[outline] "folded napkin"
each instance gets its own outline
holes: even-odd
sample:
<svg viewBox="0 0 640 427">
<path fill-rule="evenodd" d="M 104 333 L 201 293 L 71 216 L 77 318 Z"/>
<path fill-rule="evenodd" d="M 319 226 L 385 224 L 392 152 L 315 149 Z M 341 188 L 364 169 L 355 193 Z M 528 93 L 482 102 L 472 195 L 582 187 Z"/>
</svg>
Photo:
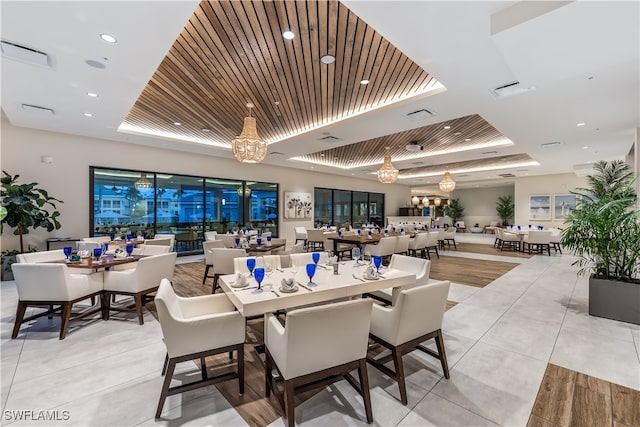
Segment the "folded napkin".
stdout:
<svg viewBox="0 0 640 427">
<path fill-rule="evenodd" d="M 246 283 L 246 278 L 244 274 L 240 273 L 238 273 L 236 279 L 235 284 L 233 284 L 237 287 L 240 287 L 245 285 Z"/>
<path fill-rule="evenodd" d="M 90 256 L 90 251 L 86 250 L 81 250 L 83 251 L 78 251 L 78 253 L 77 253 L 80 257 L 85 258 Z"/>
<path fill-rule="evenodd" d="M 338 263 L 338 257 L 336 256 L 332 256 L 334 257 L 329 258 L 327 264 L 329 265 L 333 265 Z"/>
<path fill-rule="evenodd" d="M 284 278 L 281 280 L 281 284 L 282 288 L 286 289 L 290 289 L 294 287 L 295 285 L 295 281 L 293 277 L 288 277 L 290 278 Z"/>
<path fill-rule="evenodd" d="M 127 253 L 124 251 L 120 250 L 116 250 L 115 254 L 115 258 L 119 259 L 123 259 L 127 258 Z"/>
<path fill-rule="evenodd" d="M 364 274 L 365 278 L 373 279 L 377 278 L 377 272 L 374 266 L 373 265 L 369 265 L 366 269 Z"/>
</svg>

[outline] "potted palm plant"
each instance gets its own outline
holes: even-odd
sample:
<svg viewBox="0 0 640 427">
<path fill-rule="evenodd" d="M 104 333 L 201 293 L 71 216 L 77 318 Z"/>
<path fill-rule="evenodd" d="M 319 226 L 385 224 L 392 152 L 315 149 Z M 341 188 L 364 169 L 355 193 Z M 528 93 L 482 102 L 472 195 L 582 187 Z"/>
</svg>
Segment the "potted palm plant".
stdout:
<svg viewBox="0 0 640 427">
<path fill-rule="evenodd" d="M 512 196 L 505 196 L 503 197 L 499 197 L 496 203 L 496 211 L 498 216 L 502 222 L 501 224 L 503 228 L 508 225 L 508 220 L 514 216 L 515 207 Z"/>
<path fill-rule="evenodd" d="M 449 205 L 445 207 L 445 215 L 450 217 L 452 221 L 452 225 L 456 225 L 457 221 L 464 216 L 464 208 L 461 204 L 458 198 L 451 200 L 450 201 Z"/>
<path fill-rule="evenodd" d="M 574 191 L 579 197 L 576 209 L 571 212 L 565 220 L 567 226 L 563 232 L 562 244 L 573 251 L 577 259 L 573 264 L 580 267 L 579 274 L 589 273 L 589 311 L 591 315 L 640 324 L 640 212 L 636 206 L 637 196 L 633 188 L 635 180 L 629 166 L 622 161 L 602 162 L 595 163 L 593 175 L 588 176 L 589 188 L 579 188 Z"/>
<path fill-rule="evenodd" d="M 0 233 L 5 224 L 14 229 L 14 234 L 19 236 L 19 249 L 7 250 L 2 250 L 2 280 L 12 280 L 10 265 L 15 261 L 15 255 L 34 250 L 29 246 L 25 251 L 25 246 L 23 236 L 29 233 L 30 229 L 44 228 L 48 231 L 60 229 L 61 225 L 58 220 L 60 213 L 56 209 L 56 202 L 62 203 L 62 201 L 50 196 L 46 190 L 38 187 L 39 183 L 18 184 L 19 175 L 12 176 L 3 170 L 3 175 L 0 179 L 2 186 L 0 197 L 5 214 L 0 221 Z"/>
</svg>

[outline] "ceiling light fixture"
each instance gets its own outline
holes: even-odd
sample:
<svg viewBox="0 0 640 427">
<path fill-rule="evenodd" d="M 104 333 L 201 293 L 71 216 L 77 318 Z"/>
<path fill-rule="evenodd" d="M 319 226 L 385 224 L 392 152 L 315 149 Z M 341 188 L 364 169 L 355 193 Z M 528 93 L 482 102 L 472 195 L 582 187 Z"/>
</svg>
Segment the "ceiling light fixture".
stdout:
<svg viewBox="0 0 640 427">
<path fill-rule="evenodd" d="M 330 64 L 334 63 L 336 59 L 334 56 L 330 55 L 325 55 L 321 57 L 320 60 L 323 64 Z"/>
<path fill-rule="evenodd" d="M 291 40 L 295 38 L 295 34 L 292 31 L 288 30 L 282 33 L 283 38 L 288 39 L 286 40 Z"/>
<path fill-rule="evenodd" d="M 443 129 L 448 130 L 452 127 L 448 125 L 447 125 L 443 127 Z"/>
<path fill-rule="evenodd" d="M 135 188 L 139 190 L 142 189 L 148 189 L 152 187 L 152 183 L 148 180 L 145 173 L 142 173 L 139 180 L 134 183 Z"/>
<path fill-rule="evenodd" d="M 98 94 L 96 93 L 91 92 L 87 92 L 87 96 L 92 97 L 98 97 Z"/>
<path fill-rule="evenodd" d="M 449 171 L 446 171 L 444 175 L 443 180 L 439 183 L 439 187 L 441 191 L 449 193 L 455 190 L 456 182 L 452 179 Z"/>
<path fill-rule="evenodd" d="M 424 149 L 417 141 L 413 141 L 408 144 L 405 147 L 406 150 L 412 152 L 422 151 Z"/>
<path fill-rule="evenodd" d="M 578 125 L 576 126 L 580 127 L 585 126 L 585 123 L 583 122 L 581 122 L 576 124 Z"/>
<path fill-rule="evenodd" d="M 360 81 L 360 84 L 362 85 L 366 85 L 370 82 L 369 81 L 368 79 L 364 79 Z"/>
<path fill-rule="evenodd" d="M 397 181 L 399 173 L 399 170 L 395 168 L 391 162 L 391 155 L 385 155 L 383 164 L 381 168 L 377 171 L 377 175 L 378 181 L 382 183 L 387 184 L 393 183 Z M 387 152 L 391 147 L 386 147 Z"/>
<path fill-rule="evenodd" d="M 419 196 L 413 196 L 411 200 L 412 204 L 416 206 L 418 206 L 420 202 L 419 198 L 417 197 Z"/>
<path fill-rule="evenodd" d="M 103 33 L 101 35 L 100 33 L 100 38 L 105 41 L 109 43 L 116 43 L 117 41 L 117 39 L 113 36 L 109 34 Z"/>
<path fill-rule="evenodd" d="M 424 196 L 422 200 L 422 205 L 424 206 L 428 206 L 429 204 L 429 200 L 427 196 Z"/>
<path fill-rule="evenodd" d="M 201 131 L 205 133 L 211 132 L 210 131 L 210 129 L 208 128 L 202 128 Z"/>
<path fill-rule="evenodd" d="M 232 141 L 232 151 L 237 160 L 243 163 L 259 163 L 263 161 L 267 154 L 267 144 L 265 141 L 261 140 L 257 132 L 256 119 L 251 116 L 251 109 L 255 106 L 251 103 L 247 103 L 246 105 L 249 109 L 249 116 L 244 118 L 244 123 L 242 131 L 240 135 Z"/>
<path fill-rule="evenodd" d="M 434 205 L 436 206 L 440 206 L 441 204 L 441 198 L 437 197 L 434 200 Z"/>
<path fill-rule="evenodd" d="M 182 125 L 181 122 L 173 122 L 173 125 L 177 126 L 181 126 Z"/>
<path fill-rule="evenodd" d="M 94 115 L 91 113 L 86 112 L 82 114 L 86 117 L 91 117 Z"/>
</svg>

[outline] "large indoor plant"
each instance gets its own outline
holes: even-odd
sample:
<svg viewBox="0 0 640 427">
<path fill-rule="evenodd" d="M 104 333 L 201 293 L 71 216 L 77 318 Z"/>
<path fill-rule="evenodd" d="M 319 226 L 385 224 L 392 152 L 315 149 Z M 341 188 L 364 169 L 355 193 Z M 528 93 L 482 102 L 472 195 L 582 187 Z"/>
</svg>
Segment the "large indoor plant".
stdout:
<svg viewBox="0 0 640 427">
<path fill-rule="evenodd" d="M 464 216 L 464 208 L 461 204 L 458 198 L 450 200 L 449 205 L 445 207 L 445 215 L 449 216 L 452 221 L 452 225 L 456 225 L 457 221 Z"/>
<path fill-rule="evenodd" d="M 566 227 L 563 233 L 562 244 L 573 252 L 577 259 L 573 264 L 580 267 L 579 274 L 589 273 L 589 314 L 640 324 L 640 212 L 636 206 L 637 196 L 633 188 L 635 180 L 629 166 L 622 161 L 600 161 L 594 165 L 594 174 L 587 177 L 589 188 L 580 188 L 573 191 L 578 197 L 576 209 L 571 212 L 566 219 Z"/>
<path fill-rule="evenodd" d="M 2 207 L 6 209 L 6 213 L 0 222 L 0 231 L 2 231 L 5 224 L 14 229 L 14 234 L 19 236 L 19 249 L 8 250 L 3 248 L 2 254 L 3 274 L 8 273 L 7 268 L 15 258 L 15 255 L 34 250 L 29 247 L 25 248 L 23 236 L 29 233 L 30 229 L 44 228 L 48 231 L 60 229 L 61 225 L 57 218 L 61 215 L 56 209 L 56 203 L 62 201 L 50 196 L 46 190 L 38 187 L 39 183 L 18 184 L 19 175 L 13 176 L 4 171 L 0 181 L 2 185 L 0 196 Z M 4 280 L 11 279 L 5 276 Z"/>
<path fill-rule="evenodd" d="M 508 220 L 514 217 L 515 207 L 512 196 L 508 195 L 510 196 L 499 197 L 496 203 L 496 210 L 498 217 L 502 220 L 501 226 L 505 226 L 509 225 Z"/>
</svg>

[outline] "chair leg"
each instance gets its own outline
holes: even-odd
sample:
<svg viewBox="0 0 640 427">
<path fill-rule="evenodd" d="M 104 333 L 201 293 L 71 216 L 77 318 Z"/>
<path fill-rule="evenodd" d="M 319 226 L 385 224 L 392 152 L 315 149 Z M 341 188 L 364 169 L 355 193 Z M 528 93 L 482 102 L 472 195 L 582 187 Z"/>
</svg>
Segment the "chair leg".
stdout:
<svg viewBox="0 0 640 427">
<path fill-rule="evenodd" d="M 23 322 L 24 316 L 27 308 L 27 304 L 19 300 L 16 314 L 16 318 L 11 338 L 14 339 L 16 338 L 19 332 L 20 327 Z"/>
<path fill-rule="evenodd" d="M 288 427 L 295 427 L 295 418 L 294 413 L 295 409 L 294 390 L 294 385 L 293 381 L 289 381 L 285 380 L 284 388 L 285 398 L 285 411 Z"/>
<path fill-rule="evenodd" d="M 165 359 L 163 365 L 161 376 L 164 376 L 166 373 L 167 367 L 169 360 L 168 352 L 165 356 Z"/>
<path fill-rule="evenodd" d="M 363 402 L 365 407 L 365 411 L 368 424 L 373 422 L 372 408 L 371 403 L 369 382 L 368 381 L 368 375 L 366 363 L 366 359 L 361 359 L 358 370 L 360 385 L 362 392 Z"/>
<path fill-rule="evenodd" d="M 444 374 L 445 379 L 449 379 L 450 377 L 448 365 L 446 357 L 446 353 L 444 344 L 443 335 L 441 330 L 439 330 L 435 338 L 437 348 Z"/>
<path fill-rule="evenodd" d="M 212 288 L 212 294 L 215 294 L 216 289 L 218 285 L 218 282 L 219 276 L 216 274 L 215 273 Z"/>
<path fill-rule="evenodd" d="M 201 363 L 201 371 L 202 379 L 204 380 L 208 379 L 207 368 L 206 363 L 206 359 L 205 357 L 201 357 L 200 359 Z"/>
<path fill-rule="evenodd" d="M 135 294 L 134 297 L 135 304 L 139 322 L 140 326 L 144 324 L 143 313 L 143 295 L 139 294 Z"/>
<path fill-rule="evenodd" d="M 106 321 L 107 320 L 109 320 L 110 315 L 110 311 L 111 295 L 109 292 L 106 292 L 101 296 L 102 300 L 102 319 Z"/>
<path fill-rule="evenodd" d="M 169 359 L 161 394 L 159 401 L 158 406 L 156 413 L 155 418 L 160 418 L 166 397 L 168 396 L 169 388 L 175 368 L 176 364 L 175 360 Z"/>
<path fill-rule="evenodd" d="M 265 355 L 265 393 L 266 397 L 269 397 L 271 393 L 271 383 L 273 367 L 273 362 L 270 354 L 268 350 L 266 350 Z"/>
<path fill-rule="evenodd" d="M 392 353 L 396 375 L 396 379 L 399 387 L 401 401 L 404 406 L 408 404 L 405 379 L 402 357 L 402 352 L 398 351 L 397 347 L 392 349 Z"/>
<path fill-rule="evenodd" d="M 239 390 L 239 394 L 242 395 L 244 394 L 244 387 L 245 383 L 244 378 L 245 371 L 244 356 L 244 344 L 239 344 L 237 348 L 237 366 L 238 372 Z"/>
<path fill-rule="evenodd" d="M 71 315 L 72 307 L 72 303 L 67 302 L 62 305 L 62 309 L 61 318 L 62 319 L 61 326 L 60 335 L 59 339 L 61 340 L 65 338 L 67 330 Z"/>
<path fill-rule="evenodd" d="M 209 268 L 210 270 L 211 265 L 206 265 L 206 267 L 203 278 L 202 283 L 202 285 L 204 285 L 208 276 Z"/>
</svg>

